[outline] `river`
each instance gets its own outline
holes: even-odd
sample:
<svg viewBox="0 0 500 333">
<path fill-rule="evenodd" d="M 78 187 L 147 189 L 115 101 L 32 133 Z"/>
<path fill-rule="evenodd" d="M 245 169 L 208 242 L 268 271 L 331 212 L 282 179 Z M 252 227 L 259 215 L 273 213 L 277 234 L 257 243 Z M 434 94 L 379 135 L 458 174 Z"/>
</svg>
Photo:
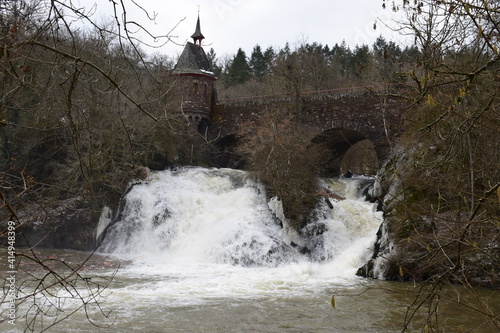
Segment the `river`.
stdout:
<svg viewBox="0 0 500 333">
<path fill-rule="evenodd" d="M 109 212 L 105 210 L 97 228 L 98 238 L 105 234 L 102 245 L 80 270 L 82 278 L 73 280 L 76 288 L 54 284 L 47 286 L 37 299 L 28 297 L 25 302 L 18 302 L 15 325 L 4 322 L 0 323 L 1 332 L 23 332 L 29 325 L 37 332 L 48 327 L 49 332 L 402 332 L 405 315 L 420 289 L 420 285 L 359 278 L 355 275 L 357 268 L 370 258 L 376 233 L 382 220 L 382 215 L 373 204 L 364 201 L 360 194 L 370 182 L 368 178 L 332 180 L 322 180 L 320 187 L 346 199 L 325 201 L 317 208 L 308 238 L 301 237 L 290 228 L 282 215 L 279 200 L 267 198 L 263 187 L 243 171 L 194 168 L 182 169 L 152 173 L 150 181 L 133 186 L 126 196 L 121 214 L 115 223 L 110 226 Z M 479 327 L 475 332 L 496 332 L 482 324 L 484 320 L 474 312 L 458 305 L 473 301 L 462 287 L 449 287 L 444 290 L 439 314 L 442 331 L 451 333 L 455 327 L 465 331 Z M 47 250 L 34 253 L 63 272 L 69 271 L 59 260 L 73 267 L 86 258 L 88 253 L 59 250 Z M 21 256 L 22 268 L 18 271 L 17 286 L 28 294 L 34 285 L 27 273 L 40 277 L 47 273 Z M 500 309 L 498 292 L 486 289 L 476 289 L 478 296 L 494 309 Z M 407 331 L 423 331 L 426 315 L 423 309 L 416 314 Z M 81 306 L 83 300 L 86 306 L 55 326 L 50 325 Z"/>
</svg>

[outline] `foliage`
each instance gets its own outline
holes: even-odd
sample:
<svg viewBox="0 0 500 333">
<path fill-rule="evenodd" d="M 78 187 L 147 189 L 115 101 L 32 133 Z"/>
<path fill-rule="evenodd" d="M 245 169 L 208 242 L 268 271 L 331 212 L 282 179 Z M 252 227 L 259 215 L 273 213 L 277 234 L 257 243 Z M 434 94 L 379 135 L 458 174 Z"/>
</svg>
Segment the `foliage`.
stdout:
<svg viewBox="0 0 500 333">
<path fill-rule="evenodd" d="M 305 42 L 293 47 L 287 44 L 281 49 L 255 47 L 249 59 L 241 47 L 233 58 L 219 60 L 213 49 L 207 54 L 215 74 L 220 77 L 221 98 L 241 97 L 248 93 L 286 96 L 283 106 L 268 110 L 255 122 L 241 127 L 242 153 L 249 158 L 251 168 L 283 202 L 285 213 L 298 230 L 315 204 L 314 180 L 322 153 L 308 146 L 309 133 L 301 123 L 301 94 L 308 91 L 370 85 L 377 82 L 404 87 L 401 97 L 409 102 L 405 119 L 408 130 L 402 143 L 409 156 L 404 167 L 393 166 L 394 177 L 400 180 L 403 189 L 392 200 L 398 203 L 392 211 L 390 232 L 401 254 L 390 257 L 394 274 L 406 279 L 425 280 L 430 289 L 423 289 L 414 306 L 409 308 L 408 321 L 424 303 L 428 306 L 429 318 L 424 330 L 439 331 L 438 302 L 443 284 L 461 283 L 473 294 L 472 286 L 479 284 L 497 287 L 500 268 L 498 231 L 500 211 L 498 198 L 500 177 L 499 54 L 499 8 L 496 2 L 472 0 L 438 1 L 393 1 L 393 9 L 404 11 L 407 16 L 398 29 L 414 37 L 414 45 L 403 48 L 381 37 L 372 46 L 360 45 L 351 50 L 345 42 L 331 46 Z M 142 29 L 139 23 L 128 21 L 124 1 L 109 1 L 115 13 L 115 22 L 96 24 L 91 15 L 92 11 L 75 7 L 71 1 L 19 0 L 0 0 L 0 168 L 2 219 L 14 220 L 19 236 L 26 221 L 17 213 L 29 203 L 40 205 L 44 211 L 57 200 L 79 197 L 89 200 L 98 211 L 107 197 L 118 198 L 139 167 L 163 168 L 170 163 L 181 162 L 187 144 L 184 125 L 173 117 L 168 72 L 173 63 L 161 56 L 149 57 L 144 54 L 132 27 Z M 31 251 L 24 258 L 32 261 L 47 273 L 32 293 L 49 302 L 46 285 L 77 291 L 81 282 L 97 298 L 105 285 L 97 285 L 98 293 L 93 293 L 93 285 L 72 266 L 67 275 L 59 274 Z M 485 319 L 485 324 L 499 328 L 498 319 L 484 302 L 473 306 Z M 37 312 L 29 327 L 39 327 L 41 312 Z M 35 299 L 33 308 L 45 311 L 42 305 Z M 83 308 L 89 304 L 86 298 L 79 297 Z M 32 301 L 27 293 L 25 301 Z"/>
<path fill-rule="evenodd" d="M 217 56 L 214 49 L 212 47 L 207 54 L 207 57 L 209 61 L 211 70 L 215 75 L 216 77 L 220 77 L 220 76 L 222 73 L 222 69 L 217 63 Z"/>
<path fill-rule="evenodd" d="M 290 106 L 285 105 L 275 109 L 269 109 L 254 123 L 242 125 L 240 135 L 244 142 L 240 148 L 240 152 L 249 159 L 249 167 L 267 186 L 272 196 L 276 196 L 282 201 L 284 212 L 292 226 L 298 230 L 307 222 L 308 215 L 316 203 L 315 194 L 317 169 L 321 155 L 318 149 L 307 146 L 307 137 L 302 126 L 294 120 L 293 113 L 289 112 Z"/>
<path fill-rule="evenodd" d="M 314 91 L 355 86 L 371 86 L 374 81 L 380 84 L 393 84 L 401 82 L 405 78 L 400 75 L 401 70 L 409 70 L 420 52 L 417 47 L 407 47 L 403 49 L 391 41 L 386 41 L 381 35 L 372 46 L 360 45 L 352 49 L 344 42 L 331 47 L 316 42 L 312 43 L 300 42 L 293 48 L 287 43 L 282 49 L 275 49 L 269 46 L 264 53 L 258 44 L 254 47 L 249 60 L 240 48 L 231 61 L 222 62 L 217 66 L 221 69 L 219 91 L 219 95 L 225 98 L 241 97 L 245 94 L 267 95 L 272 94 L 294 94 L 298 91 Z M 301 79 L 293 83 L 289 78 L 293 76 Z"/>
<path fill-rule="evenodd" d="M 227 71 L 227 85 L 229 86 L 244 83 L 250 79 L 251 75 L 251 69 L 248 63 L 246 55 L 244 51 L 240 48 L 237 52 L 230 64 Z"/>
<path fill-rule="evenodd" d="M 138 168 L 144 166 L 163 168 L 178 156 L 179 146 L 174 127 L 182 125 L 173 117 L 167 102 L 171 85 L 168 75 L 172 63 L 161 57 L 146 57 L 134 32 L 142 29 L 137 23 L 127 20 L 126 9 L 132 9 L 119 0 L 109 3 L 115 14 L 115 21 L 99 24 L 94 21 L 92 8 L 77 7 L 72 1 L 18 0 L 0 0 L 0 197 L 1 219 L 15 224 L 15 233 L 20 245 L 22 240 L 30 247 L 37 246 L 24 239 L 23 232 L 30 222 L 42 223 L 51 217 L 44 218 L 33 212 L 43 211 L 47 216 L 67 198 L 78 198 L 90 205 L 87 209 L 100 210 L 105 202 L 114 199 L 116 203 Z M 31 302 L 31 314 L 26 314 L 27 330 L 44 331 L 74 312 L 62 315 L 59 306 L 65 298 L 51 297 L 52 288 L 69 291 L 70 298 L 81 301 L 81 309 L 86 309 L 90 303 L 99 305 L 99 299 L 106 284 L 94 284 L 75 267 L 62 264 L 69 272 L 54 269 L 31 251 L 23 253 L 24 262 L 31 262 L 44 276 L 20 276 L 16 284 L 19 304 Z M 2 223 L 0 236 L 5 245 L 9 229 Z M 55 322 L 48 324 L 46 313 L 57 313 Z M 91 300 L 78 294 L 80 288 L 87 288 Z M 33 206 L 39 206 L 34 210 L 27 209 Z"/>
<path fill-rule="evenodd" d="M 403 150 L 409 153 L 407 165 L 399 165 L 395 171 L 403 187 L 397 199 L 401 201 L 391 213 L 389 228 L 399 254 L 391 257 L 394 276 L 426 281 L 431 287 L 422 292 L 422 300 L 409 310 L 408 321 L 420 307 L 427 307 L 429 315 L 425 330 L 440 332 L 438 306 L 441 287 L 451 283 L 459 283 L 467 287 L 468 292 L 474 293 L 473 285 L 482 285 L 497 288 L 500 266 L 499 238 L 500 208 L 497 194 L 500 183 L 500 157 L 499 72 L 500 68 L 498 15 L 500 11 L 499 3 L 482 1 L 402 1 L 393 9 L 404 11 L 407 18 L 399 24 L 401 29 L 414 37 L 418 49 L 412 69 L 402 73 L 408 83 L 404 98 L 408 100 L 407 132 L 402 142 Z M 477 304 L 468 305 L 484 316 L 486 325 L 498 328 L 500 324 L 485 302 L 477 297 Z"/>
<path fill-rule="evenodd" d="M 254 48 L 252 52 L 251 57 L 249 61 L 249 65 L 251 69 L 252 75 L 258 80 L 262 80 L 266 76 L 270 74 L 271 67 L 274 56 L 274 50 L 270 47 L 266 49 L 264 53 L 262 52 L 261 47 L 257 44 Z"/>
<path fill-rule="evenodd" d="M 147 165 L 152 154 L 166 155 L 163 160 L 174 159 L 175 150 L 167 140 L 170 117 L 165 107 L 165 97 L 168 86 L 168 64 L 158 58 L 146 63 L 143 55 L 134 44 L 127 45 L 114 30 L 112 23 L 102 27 L 94 26 L 93 31 L 74 30 L 59 13 L 68 6 L 63 2 L 53 3 L 16 1 L 4 3 L 14 7 L 5 8 L 2 14 L 4 25 L 3 29 L 0 86 L 1 101 L 0 110 L 3 128 L 1 146 L 3 177 L 19 177 L 20 172 L 31 175 L 39 188 L 50 191 L 51 196 L 63 197 L 78 195 L 87 195 L 102 203 L 100 195 L 121 194 L 137 166 Z M 84 14 L 77 12 L 81 19 L 90 19 Z M 54 185 L 49 190 L 42 183 Z M 9 13 L 20 11 L 19 15 Z"/>
</svg>

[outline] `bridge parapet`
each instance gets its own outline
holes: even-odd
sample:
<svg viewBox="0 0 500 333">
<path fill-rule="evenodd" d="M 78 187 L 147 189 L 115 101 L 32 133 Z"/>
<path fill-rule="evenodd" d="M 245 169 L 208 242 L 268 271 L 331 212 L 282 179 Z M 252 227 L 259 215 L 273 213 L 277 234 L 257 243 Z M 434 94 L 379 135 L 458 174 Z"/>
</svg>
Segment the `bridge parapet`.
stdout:
<svg viewBox="0 0 500 333">
<path fill-rule="evenodd" d="M 231 99 L 224 99 L 216 101 L 218 105 L 233 106 L 237 106 L 244 105 L 242 106 L 259 105 L 273 103 L 278 103 L 293 102 L 297 100 L 297 96 L 285 93 L 283 94 L 275 94 L 243 97 Z M 304 101 L 311 100 L 340 99 L 348 97 L 359 97 L 368 93 L 369 92 L 366 87 L 353 87 L 351 88 L 346 88 L 334 89 L 315 91 L 303 92 L 299 94 L 298 98 Z"/>
<path fill-rule="evenodd" d="M 242 98 L 231 100 L 221 100 L 217 102 L 212 115 L 210 131 L 211 137 L 223 137 L 240 133 L 240 126 L 246 126 L 257 121 L 267 111 L 278 108 L 285 108 L 291 110 L 298 121 L 304 124 L 304 128 L 311 135 L 311 139 L 315 136 L 325 133 L 332 138 L 325 141 L 332 142 L 339 139 L 344 133 L 349 133 L 349 138 L 345 138 L 343 145 L 348 146 L 365 139 L 369 139 L 375 148 L 378 158 L 382 160 L 389 156 L 392 143 L 397 140 L 404 129 L 404 122 L 403 111 L 401 102 L 393 98 L 386 98 L 381 94 L 365 89 L 358 89 L 354 91 L 347 89 L 302 94 L 297 97 L 286 95 L 259 96 L 254 98 Z M 332 143 L 331 149 L 335 150 L 339 147 Z"/>
</svg>

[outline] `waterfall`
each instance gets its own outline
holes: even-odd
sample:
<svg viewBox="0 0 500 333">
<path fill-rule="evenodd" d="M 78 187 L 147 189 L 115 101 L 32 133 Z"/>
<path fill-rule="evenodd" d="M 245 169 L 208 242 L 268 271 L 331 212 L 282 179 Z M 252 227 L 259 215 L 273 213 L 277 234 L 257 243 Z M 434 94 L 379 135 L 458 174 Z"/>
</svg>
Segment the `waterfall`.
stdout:
<svg viewBox="0 0 500 333">
<path fill-rule="evenodd" d="M 104 230 L 108 227 L 112 220 L 112 211 L 108 206 L 104 206 L 100 216 L 95 235 L 95 239 L 98 243 L 103 235 Z"/>
<path fill-rule="evenodd" d="M 289 227 L 277 198 L 267 198 L 264 186 L 256 181 L 247 172 L 229 169 L 186 168 L 151 173 L 147 181 L 133 186 L 125 197 L 120 217 L 107 230 L 99 251 L 112 254 L 137 262 L 145 262 L 151 265 L 203 267 L 217 265 L 221 267 L 270 268 L 301 267 L 314 275 L 330 274 L 354 277 L 356 270 L 370 258 L 377 230 L 382 221 L 382 214 L 376 211 L 375 205 L 363 200 L 362 195 L 373 181 L 367 178 L 351 179 L 326 179 L 320 181 L 319 187 L 334 195 L 326 200 L 321 200 L 313 214 L 313 220 L 300 234 Z"/>
</svg>

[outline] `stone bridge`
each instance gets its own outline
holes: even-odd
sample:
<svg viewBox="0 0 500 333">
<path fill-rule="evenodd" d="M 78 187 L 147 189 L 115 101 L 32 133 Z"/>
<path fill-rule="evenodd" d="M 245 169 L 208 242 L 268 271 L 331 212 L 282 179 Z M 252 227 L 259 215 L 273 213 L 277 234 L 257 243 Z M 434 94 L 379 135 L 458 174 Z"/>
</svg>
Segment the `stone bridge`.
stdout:
<svg viewBox="0 0 500 333">
<path fill-rule="evenodd" d="M 289 110 L 300 124 L 309 146 L 319 145 L 323 152 L 327 149 L 329 158 L 321 165 L 331 165 L 326 174 L 333 175 L 340 172 L 343 160 L 359 142 L 371 142 L 377 164 L 389 155 L 391 144 L 403 132 L 403 113 L 397 102 L 374 92 L 375 86 L 370 90 L 363 88 L 336 89 L 299 94 L 295 96 L 280 95 L 217 101 L 215 82 L 217 78 L 211 70 L 210 62 L 202 47 L 202 41 L 205 37 L 201 32 L 199 16 L 195 31 L 191 37 L 193 42 L 187 42 L 172 73 L 176 83 L 171 92 L 170 100 L 178 116 L 187 120 L 191 127 L 215 143 L 215 150 L 211 144 L 209 148 L 211 162 L 219 166 L 238 167 L 236 150 L 241 133 L 240 126 L 247 126 L 253 122 L 258 123 L 268 110 L 278 111 Z M 352 160 L 365 158 L 362 152 L 351 156 L 357 156 Z"/>
<path fill-rule="evenodd" d="M 357 143 L 366 140 L 371 142 L 378 164 L 389 156 L 392 144 L 397 140 L 403 131 L 403 110 L 400 102 L 393 98 L 387 98 L 385 94 L 381 94 L 361 88 L 356 90 L 350 89 L 342 89 L 316 92 L 303 94 L 298 97 L 276 96 L 269 96 L 217 101 L 211 116 L 211 124 L 209 128 L 209 137 L 216 138 L 220 149 L 230 154 L 237 142 L 240 126 L 255 122 L 263 115 L 265 111 L 274 108 L 296 108 L 297 119 L 302 125 L 305 133 L 312 145 L 319 144 L 328 149 L 330 153 L 330 158 L 328 162 L 331 166 L 325 173 L 332 176 L 340 172 L 340 164 L 346 152 Z M 221 153 L 220 158 L 220 165 L 230 164 L 230 158 Z"/>
</svg>

